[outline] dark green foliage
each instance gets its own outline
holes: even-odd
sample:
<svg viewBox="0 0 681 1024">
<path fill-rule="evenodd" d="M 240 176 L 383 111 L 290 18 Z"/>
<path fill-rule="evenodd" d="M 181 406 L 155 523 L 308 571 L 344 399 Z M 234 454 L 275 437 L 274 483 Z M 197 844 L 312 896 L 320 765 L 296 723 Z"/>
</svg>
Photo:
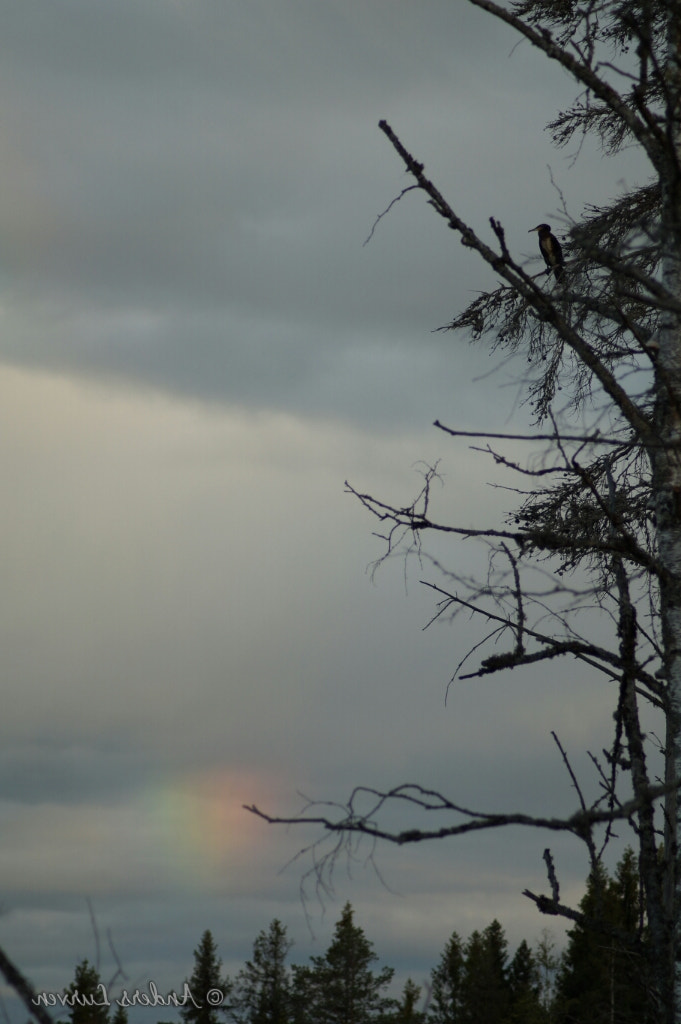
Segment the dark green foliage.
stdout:
<svg viewBox="0 0 681 1024">
<path fill-rule="evenodd" d="M 237 974 L 234 984 L 221 975 L 221 964 L 211 932 L 207 930 L 194 954 L 194 973 L 186 984 L 198 1007 L 190 1003 L 179 1011 L 185 1024 L 219 1024 L 222 1014 L 237 1024 L 654 1024 L 647 1008 L 646 931 L 641 905 L 637 858 L 628 848 L 612 876 L 600 865 L 590 874 L 579 910 L 583 918 L 569 933 L 569 943 L 561 958 L 556 957 L 552 936 L 545 929 L 534 950 L 522 939 L 510 960 L 505 932 L 496 918 L 483 931 L 475 930 L 464 943 L 456 931 L 452 933 L 431 976 L 428 995 L 409 977 L 398 999 L 385 995 L 394 973 L 390 967 L 376 968 L 378 957 L 362 929 L 355 924 L 353 907 L 347 902 L 335 927 L 333 938 L 324 956 L 311 956 L 309 964 L 286 967 L 292 945 L 285 926 L 276 919 L 254 939 L 252 957 Z M 72 1007 L 71 1024 L 127 1024 L 126 1010 L 119 1006 L 111 1019 L 97 970 L 85 960 L 76 969 L 74 982 L 65 990 L 94 1005 Z M 205 994 L 213 988 L 223 993 L 222 1006 L 208 1005 Z"/>
<path fill-rule="evenodd" d="M 429 1019 L 434 1024 L 457 1024 L 461 1020 L 463 975 L 464 971 L 464 957 L 462 945 L 459 935 L 454 931 L 442 954 L 439 964 L 431 971 L 431 982 L 432 986 Z"/>
<path fill-rule="evenodd" d="M 69 996 L 69 1018 L 72 1024 L 108 1024 L 109 1016 L 108 998 L 98 970 L 85 959 L 75 969 L 74 980 L 65 990 L 65 994 Z"/>
<path fill-rule="evenodd" d="M 291 1016 L 292 1024 L 307 1024 L 311 1019 L 311 994 L 313 986 L 312 977 L 312 969 L 306 966 L 293 965 L 292 969 L 291 990 Z"/>
<path fill-rule="evenodd" d="M 506 970 L 507 944 L 503 929 L 495 919 L 483 932 L 474 931 L 465 946 L 465 962 L 462 987 L 463 1001 L 461 1017 L 462 1024 L 497 1024 L 505 1019 L 510 1007 L 510 996 Z"/>
<path fill-rule="evenodd" d="M 536 958 L 526 941 L 523 939 L 518 947 L 507 971 L 509 998 L 508 1024 L 548 1024 L 548 1015 L 542 1005 L 540 996 L 541 992 L 539 967 Z"/>
<path fill-rule="evenodd" d="M 510 964 L 507 966 L 507 943 L 502 926 L 495 919 L 483 932 L 475 931 L 463 946 L 457 932 L 453 933 L 444 950 L 439 964 L 431 973 L 432 988 L 428 1019 L 430 1024 L 532 1024 L 549 1024 L 549 1013 L 543 1006 L 541 997 L 542 987 L 538 961 L 525 940 L 521 942 Z"/>
<path fill-rule="evenodd" d="M 569 943 L 564 955 L 558 977 L 555 1007 L 557 1024 L 635 1024 L 646 1022 L 646 987 L 644 947 L 645 935 L 641 928 L 638 869 L 633 851 L 628 850 L 617 867 L 615 877 L 611 879 L 602 867 L 591 873 L 580 908 L 585 917 L 603 930 L 598 931 L 586 925 L 578 925 L 569 932 Z"/>
<path fill-rule="evenodd" d="M 209 929 L 203 935 L 200 944 L 194 952 L 194 970 L 188 984 L 192 997 L 180 1011 L 184 1024 L 217 1024 L 228 1010 L 232 986 L 229 980 L 221 975 L 222 964 L 217 952 L 217 946 Z M 218 1007 L 208 993 L 222 992 L 222 1002 Z"/>
<path fill-rule="evenodd" d="M 285 926 L 275 918 L 267 932 L 261 931 L 254 942 L 252 958 L 237 975 L 235 986 L 235 1008 L 232 1014 L 240 1024 L 288 1024 L 292 1016 L 292 999 L 290 975 L 286 965 L 286 958 L 293 943 L 287 939 Z"/>
<path fill-rule="evenodd" d="M 116 1009 L 111 1019 L 111 1024 L 128 1024 L 128 1013 L 126 1008 L 119 1004 Z"/>
<path fill-rule="evenodd" d="M 397 1003 L 395 1011 L 383 1017 L 384 1024 L 425 1024 L 426 1015 L 419 1007 L 421 996 L 421 987 L 415 984 L 409 977 L 404 986 L 401 1000 Z"/>
<path fill-rule="evenodd" d="M 376 973 L 372 968 L 378 958 L 362 929 L 353 924 L 353 908 L 347 903 L 336 926 L 333 939 L 325 955 L 311 957 L 312 967 L 294 968 L 295 1019 L 300 1024 L 368 1024 L 393 1010 L 394 1002 L 383 994 L 393 977 L 394 969 L 386 967 Z"/>
</svg>

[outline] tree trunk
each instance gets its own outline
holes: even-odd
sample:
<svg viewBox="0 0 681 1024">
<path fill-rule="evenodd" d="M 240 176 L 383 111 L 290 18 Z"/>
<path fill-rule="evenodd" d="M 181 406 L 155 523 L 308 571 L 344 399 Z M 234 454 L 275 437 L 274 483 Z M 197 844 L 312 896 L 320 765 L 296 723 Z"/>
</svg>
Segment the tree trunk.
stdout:
<svg viewBox="0 0 681 1024">
<path fill-rule="evenodd" d="M 668 695 L 666 730 L 665 781 L 671 785 L 681 778 L 681 318 L 673 312 L 662 312 L 659 338 L 660 346 L 656 377 L 656 422 L 660 445 L 653 457 L 653 483 L 657 521 L 658 554 L 664 575 L 660 582 L 660 615 Z M 669 41 L 666 81 L 669 91 L 667 110 L 667 127 L 670 140 L 668 169 L 663 181 L 660 233 L 664 248 L 663 281 L 669 292 L 681 301 L 681 135 L 679 119 L 679 100 L 681 96 L 681 25 L 678 2 L 671 0 L 668 13 Z M 674 1024 L 681 1024 L 681 882 L 679 867 L 679 796 L 676 790 L 667 795 L 665 807 L 665 848 L 666 876 L 663 887 L 666 949 L 662 998 L 669 1012 L 664 1018 Z"/>
</svg>

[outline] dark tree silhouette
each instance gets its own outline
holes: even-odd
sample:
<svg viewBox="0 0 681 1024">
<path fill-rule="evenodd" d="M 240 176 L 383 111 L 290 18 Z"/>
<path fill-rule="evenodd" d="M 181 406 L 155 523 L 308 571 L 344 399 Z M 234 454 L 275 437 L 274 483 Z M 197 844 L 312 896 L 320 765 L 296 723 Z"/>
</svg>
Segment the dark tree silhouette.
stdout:
<svg viewBox="0 0 681 1024">
<path fill-rule="evenodd" d="M 292 1014 L 290 973 L 286 965 L 286 959 L 293 943 L 286 937 L 286 928 L 275 918 L 267 931 L 261 931 L 254 943 L 252 957 L 235 978 L 235 1009 L 232 1014 L 240 1024 L 288 1024 Z"/>
<path fill-rule="evenodd" d="M 591 873 L 580 907 L 587 919 L 595 917 L 612 925 L 611 931 L 596 932 L 579 923 L 569 932 L 569 939 L 558 975 L 554 1017 L 559 1024 L 568 1024 L 576 1019 L 585 1024 L 625 1024 L 645 1018 L 649 981 L 645 951 L 646 935 L 641 926 L 638 871 L 633 851 L 627 849 L 612 878 L 600 867 Z M 639 944 L 631 944 L 630 936 L 639 930 Z"/>
<path fill-rule="evenodd" d="M 402 996 L 394 1013 L 382 1018 L 385 1024 L 425 1024 L 426 1014 L 420 1007 L 421 995 L 421 987 L 415 984 L 412 979 L 408 978 L 403 987 Z"/>
<path fill-rule="evenodd" d="M 457 932 L 453 932 L 445 947 L 438 964 L 431 972 L 431 996 L 429 1012 L 429 1020 L 434 1024 L 460 1024 L 463 1000 L 464 953 L 463 945 Z"/>
<path fill-rule="evenodd" d="M 203 933 L 200 943 L 194 951 L 194 969 L 186 984 L 191 995 L 180 1011 L 184 1024 L 219 1024 L 229 1009 L 232 986 L 231 982 L 221 974 L 222 962 L 218 955 L 218 948 L 209 929 Z"/>
<path fill-rule="evenodd" d="M 389 1011 L 393 1001 L 383 994 L 394 974 L 392 968 L 386 967 L 377 972 L 373 968 L 378 958 L 362 929 L 354 923 L 354 910 L 347 902 L 335 927 L 333 939 L 324 956 L 313 956 L 309 967 L 294 966 L 299 1013 L 296 1018 L 307 1024 L 369 1024 Z"/>
<path fill-rule="evenodd" d="M 76 966 L 73 982 L 65 990 L 68 1000 L 69 1009 L 68 1013 L 71 1024 L 109 1024 L 109 1006 L 106 988 L 96 967 L 85 959 Z"/>
<path fill-rule="evenodd" d="M 479 433 L 495 461 L 520 475 L 516 506 L 503 523 L 472 529 L 439 518 L 432 496 L 437 467 L 428 468 L 417 498 L 398 506 L 347 485 L 377 523 L 386 545 L 383 557 L 415 550 L 426 562 L 428 537 L 480 539 L 489 549 L 489 570 L 479 581 L 467 579 L 439 558 L 425 582 L 437 600 L 436 616 L 464 614 L 485 624 L 486 638 L 458 665 L 458 678 L 475 678 L 570 657 L 595 678 L 613 683 L 613 733 L 608 749 L 592 758 L 601 790 L 596 800 L 587 800 L 557 735 L 556 742 L 579 798 L 571 815 L 532 815 L 517 811 L 491 814 L 466 805 L 463 798 L 429 790 L 415 782 L 384 791 L 359 786 L 344 803 L 309 806 L 292 819 L 249 808 L 267 820 L 315 822 L 324 832 L 312 845 L 316 877 L 324 886 L 339 855 L 353 852 L 358 836 L 404 844 L 518 824 L 571 834 L 585 845 L 594 874 L 615 826 L 629 826 L 636 851 L 647 940 L 641 951 L 639 925 L 616 938 L 646 955 L 647 994 L 644 1020 L 681 1024 L 681 872 L 678 860 L 678 793 L 681 776 L 681 0 L 467 0 L 506 25 L 573 79 L 580 91 L 569 109 L 559 112 L 549 127 L 557 147 L 595 134 L 607 155 L 636 147 L 647 161 L 650 179 L 566 225 L 561 275 L 529 272 L 520 256 L 510 250 L 502 222 L 489 219 L 495 242 L 489 246 L 443 194 L 389 124 L 379 126 L 412 179 L 405 193 L 421 194 L 447 227 L 496 274 L 497 287 L 479 296 L 447 326 L 488 342 L 500 354 L 525 357 L 527 397 L 537 429 L 525 439 L 546 444 L 544 462 L 521 464 L 498 449 L 503 438 Z M 526 893 L 543 913 L 562 915 L 578 926 L 613 938 L 615 926 L 599 908 L 572 908 L 563 903 L 551 852 L 545 850 L 548 893 Z M 387 803 L 412 813 L 400 828 L 384 823 Z M 456 440 L 463 432 L 436 421 L 445 436 Z M 642 709 L 657 723 L 650 729 L 642 726 Z M 606 624 L 612 627 L 609 641 L 602 640 Z"/>
</svg>

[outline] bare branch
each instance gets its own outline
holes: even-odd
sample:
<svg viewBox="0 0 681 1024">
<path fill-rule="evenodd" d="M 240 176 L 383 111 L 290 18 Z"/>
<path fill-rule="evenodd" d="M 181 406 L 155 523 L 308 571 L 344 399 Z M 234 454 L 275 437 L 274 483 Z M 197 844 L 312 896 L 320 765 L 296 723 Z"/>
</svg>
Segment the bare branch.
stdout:
<svg viewBox="0 0 681 1024">
<path fill-rule="evenodd" d="M 254 805 L 243 805 L 244 809 L 270 824 L 303 825 L 321 826 L 327 832 L 348 835 L 355 834 L 384 840 L 400 846 L 435 839 L 440 839 L 510 826 L 519 826 L 571 833 L 582 840 L 596 825 L 629 818 L 641 808 L 644 802 L 651 805 L 670 791 L 667 785 L 651 786 L 643 793 L 614 809 L 589 808 L 580 810 L 565 818 L 537 816 L 520 813 L 488 813 L 473 810 L 449 801 L 441 794 L 414 784 L 405 784 L 383 793 L 370 787 L 356 787 L 347 805 L 341 808 L 342 817 L 334 820 L 323 814 L 303 814 L 291 817 L 270 815 Z M 404 802 L 425 811 L 452 812 L 466 819 L 460 823 L 433 829 L 413 829 L 392 831 L 379 827 L 374 820 L 376 815 L 389 800 Z M 355 813 L 354 803 L 359 797 L 374 796 L 375 802 L 370 811 L 364 814 Z M 325 802 L 315 802 L 312 806 L 342 806 Z M 676 782 L 673 789 L 681 788 L 681 782 Z"/>
<path fill-rule="evenodd" d="M 471 228 L 459 218 L 434 185 L 424 174 L 424 169 L 405 148 L 386 121 L 380 121 L 379 126 L 403 160 L 406 166 L 429 197 L 431 204 L 447 222 L 449 226 L 461 235 L 462 244 L 473 249 L 522 296 L 530 303 L 542 319 L 551 325 L 557 333 L 569 346 L 598 380 L 605 391 L 612 399 L 640 438 L 647 444 L 657 440 L 651 423 L 599 358 L 594 350 L 576 330 L 564 319 L 557 306 L 504 251 L 500 256 L 482 242 Z"/>
<path fill-rule="evenodd" d="M 554 864 L 550 849 L 546 848 L 544 852 L 543 857 L 547 866 L 547 872 L 552 892 L 552 899 L 555 904 L 559 903 L 560 890 L 558 881 L 556 876 Z"/>
<path fill-rule="evenodd" d="M 517 440 L 530 442 L 555 441 L 559 438 L 564 442 L 577 442 L 581 444 L 622 447 L 622 441 L 606 437 L 597 432 L 592 435 L 566 434 L 554 432 L 549 434 L 526 434 L 493 432 L 471 431 L 460 430 L 447 427 L 438 420 L 435 420 L 433 426 L 453 437 L 468 437 L 507 440 Z"/>
<path fill-rule="evenodd" d="M 596 74 L 587 62 L 575 58 L 556 42 L 547 30 L 537 30 L 509 10 L 501 7 L 492 0 L 468 0 L 475 6 L 484 10 L 513 28 L 550 59 L 555 60 L 604 103 L 627 127 L 645 151 L 656 170 L 664 169 L 662 154 L 665 149 L 665 136 L 659 126 L 642 121 L 616 90 Z"/>
<path fill-rule="evenodd" d="M 381 501 L 366 493 L 360 493 L 345 480 L 346 492 L 352 494 L 381 522 L 393 522 L 393 528 L 403 528 L 417 534 L 427 531 L 455 535 L 467 538 L 484 538 L 513 541 L 522 548 L 527 545 L 549 552 L 569 549 L 583 552 L 616 553 L 657 575 L 661 570 L 656 561 L 649 553 L 627 538 L 616 538 L 608 541 L 597 537 L 575 540 L 574 536 L 540 528 L 519 530 L 479 529 L 455 526 L 430 519 L 424 510 L 418 510 L 415 505 L 405 508 L 397 508 Z M 392 542 L 389 546 L 389 554 L 393 549 Z"/>
<path fill-rule="evenodd" d="M 44 1008 L 37 993 L 31 984 L 6 954 L 0 947 L 0 971 L 7 982 L 17 994 L 29 1013 L 33 1017 L 41 1024 L 54 1024 L 52 1017 Z"/>
<path fill-rule="evenodd" d="M 369 234 L 363 243 L 363 247 L 367 245 L 371 240 L 379 223 L 404 196 L 411 191 L 418 189 L 418 185 L 412 185 L 403 189 L 376 218 L 372 226 Z"/>
</svg>

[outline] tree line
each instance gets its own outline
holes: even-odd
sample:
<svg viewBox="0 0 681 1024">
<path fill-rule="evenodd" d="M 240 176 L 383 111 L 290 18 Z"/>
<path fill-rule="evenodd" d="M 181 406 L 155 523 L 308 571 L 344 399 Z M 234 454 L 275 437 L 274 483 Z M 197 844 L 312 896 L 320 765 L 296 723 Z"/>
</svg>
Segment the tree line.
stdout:
<svg viewBox="0 0 681 1024">
<path fill-rule="evenodd" d="M 254 939 L 251 957 L 233 978 L 224 973 L 216 942 L 210 930 L 205 931 L 194 953 L 193 972 L 176 991 L 184 1003 L 178 1008 L 183 1024 L 626 1024 L 643 1020 L 649 982 L 646 973 L 646 920 L 639 889 L 639 873 L 636 855 L 628 848 L 611 875 L 601 866 L 590 874 L 580 906 L 581 918 L 569 932 L 565 950 L 558 956 L 551 934 L 546 930 L 533 948 L 523 939 L 511 956 L 503 927 L 496 919 L 464 940 L 454 930 L 428 980 L 418 984 L 408 977 L 398 999 L 388 994 L 395 973 L 392 967 L 381 966 L 373 944 L 355 922 L 355 910 L 346 902 L 325 954 L 311 957 L 306 965 L 287 964 L 292 947 L 285 925 L 276 919 Z M 117 1002 L 115 1013 L 98 1003 L 95 995 L 101 982 L 97 970 L 85 960 L 76 967 L 75 979 L 65 992 L 81 994 L 67 1012 L 71 1024 L 127 1024 L 127 1010 Z M 640 935 L 639 949 L 632 949 L 629 937 L 633 930 Z M 588 925 L 592 919 L 605 923 L 599 932 Z"/>
</svg>

